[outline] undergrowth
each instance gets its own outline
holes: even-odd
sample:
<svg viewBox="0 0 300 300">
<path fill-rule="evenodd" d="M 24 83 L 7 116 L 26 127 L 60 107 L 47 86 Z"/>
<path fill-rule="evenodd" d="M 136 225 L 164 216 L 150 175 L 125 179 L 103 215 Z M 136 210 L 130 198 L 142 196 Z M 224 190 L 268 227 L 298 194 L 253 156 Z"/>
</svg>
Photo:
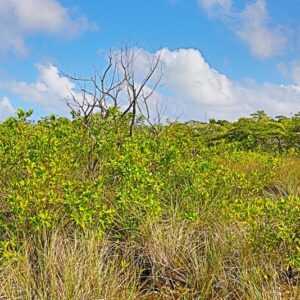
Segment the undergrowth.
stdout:
<svg viewBox="0 0 300 300">
<path fill-rule="evenodd" d="M 264 122 L 262 131 L 252 129 L 261 121 L 254 120 L 247 137 L 244 121 L 220 124 L 185 124 L 175 123 L 157 126 L 155 131 L 141 123 L 136 126 L 134 136 L 128 136 L 129 123 L 115 113 L 105 119 L 93 115 L 87 128 L 79 117 L 73 120 L 51 116 L 36 122 L 28 121 L 26 114 L 20 112 L 18 118 L 11 118 L 0 124 L 0 299 L 299 299 L 300 243 L 300 178 L 299 135 L 292 132 L 279 142 Z M 292 130 L 298 129 L 299 117 L 290 118 Z"/>
</svg>

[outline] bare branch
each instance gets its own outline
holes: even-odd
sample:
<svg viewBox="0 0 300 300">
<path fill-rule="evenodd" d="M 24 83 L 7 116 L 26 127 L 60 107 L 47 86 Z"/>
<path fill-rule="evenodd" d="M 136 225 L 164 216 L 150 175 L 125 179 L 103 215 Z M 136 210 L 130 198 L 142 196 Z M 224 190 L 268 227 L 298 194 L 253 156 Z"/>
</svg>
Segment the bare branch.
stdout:
<svg viewBox="0 0 300 300">
<path fill-rule="evenodd" d="M 149 99 L 153 96 L 159 85 L 163 76 L 160 61 L 160 55 L 156 56 L 147 56 L 148 62 L 147 70 L 145 74 L 136 74 L 135 64 L 139 54 L 136 49 L 126 46 L 117 52 L 110 51 L 108 55 L 108 63 L 106 67 L 102 72 L 95 68 L 94 75 L 89 78 L 79 78 L 65 74 L 66 77 L 75 82 L 79 89 L 82 95 L 71 94 L 66 102 L 71 111 L 82 117 L 87 127 L 91 115 L 96 112 L 100 113 L 101 117 L 105 118 L 110 107 L 123 107 L 120 117 L 124 117 L 131 113 L 130 128 L 130 136 L 132 136 L 134 126 L 136 122 L 137 114 L 141 114 L 150 126 L 155 127 L 150 119 L 150 111 L 148 103 Z"/>
</svg>

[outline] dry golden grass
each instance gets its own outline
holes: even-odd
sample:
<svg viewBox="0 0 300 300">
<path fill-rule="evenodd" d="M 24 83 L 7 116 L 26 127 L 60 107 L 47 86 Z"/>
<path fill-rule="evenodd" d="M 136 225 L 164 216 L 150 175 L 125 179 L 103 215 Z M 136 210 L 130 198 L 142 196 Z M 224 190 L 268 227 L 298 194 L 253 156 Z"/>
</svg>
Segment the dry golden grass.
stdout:
<svg viewBox="0 0 300 300">
<path fill-rule="evenodd" d="M 279 188 L 287 193 L 287 194 L 300 195 L 300 157 L 296 155 L 288 155 L 288 156 L 281 158 L 279 162 L 278 166 L 276 169 L 276 182 Z"/>
<path fill-rule="evenodd" d="M 267 256 L 257 257 L 248 245 L 246 234 L 240 226 L 218 222 L 210 223 L 203 215 L 203 220 L 197 224 L 177 221 L 175 217 L 164 222 L 144 224 L 139 234 L 126 242 L 115 241 L 107 237 L 99 239 L 94 236 L 71 235 L 62 227 L 44 233 L 34 240 L 28 237 L 24 239 L 22 248 L 3 263 L 0 272 L 0 299 L 37 299 L 41 300 L 56 299 L 91 299 L 191 299 L 297 299 L 296 288 L 283 280 L 275 270 L 274 260 Z M 290 298 L 284 298 L 289 292 Z"/>
</svg>

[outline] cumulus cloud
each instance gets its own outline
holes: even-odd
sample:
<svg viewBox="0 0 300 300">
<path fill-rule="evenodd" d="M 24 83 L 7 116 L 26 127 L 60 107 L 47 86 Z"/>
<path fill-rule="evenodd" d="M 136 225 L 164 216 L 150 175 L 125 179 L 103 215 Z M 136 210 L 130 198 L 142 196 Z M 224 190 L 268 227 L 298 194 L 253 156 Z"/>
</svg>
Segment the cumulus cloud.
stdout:
<svg viewBox="0 0 300 300">
<path fill-rule="evenodd" d="M 72 17 L 70 9 L 66 8 L 57 0 L 0 0 L 0 33 L 2 40 L 0 46 L 0 51 L 5 53 L 11 50 L 20 55 L 24 55 L 26 52 L 26 37 L 39 33 L 43 33 L 57 35 L 66 38 L 71 38 L 83 31 L 96 25 L 90 24 L 85 17 L 81 16 L 77 18 Z"/>
<path fill-rule="evenodd" d="M 263 84 L 258 84 L 254 80 L 243 83 L 230 80 L 226 75 L 222 74 L 208 64 L 198 50 L 194 49 L 182 49 L 171 51 L 166 48 L 164 48 L 152 55 L 160 55 L 165 76 L 163 89 L 167 96 L 163 101 L 170 111 L 174 111 L 174 105 L 181 108 L 184 113 L 183 118 L 187 120 L 190 119 L 202 119 L 205 113 L 210 117 L 225 119 L 235 119 L 254 112 L 259 109 L 263 109 L 273 116 L 283 114 L 287 115 L 297 112 L 300 106 L 300 85 L 295 84 L 285 85 L 278 85 L 266 82 Z M 140 55 L 144 54 L 149 56 L 149 53 L 141 50 Z"/>
<path fill-rule="evenodd" d="M 160 88 L 155 92 L 150 100 L 150 108 L 154 117 L 157 110 L 163 111 L 166 106 L 164 117 L 176 118 L 180 116 L 182 121 L 192 119 L 203 120 L 205 113 L 208 118 L 227 119 L 233 120 L 264 108 L 271 116 L 282 115 L 287 115 L 298 112 L 300 107 L 300 83 L 278 85 L 267 82 L 260 84 L 256 83 L 254 79 L 243 82 L 232 81 L 228 76 L 219 72 L 207 63 L 201 52 L 195 49 L 180 49 L 172 51 L 167 48 L 163 48 L 154 53 L 149 52 L 144 49 L 137 49 L 136 70 L 136 78 L 145 73 L 145 67 L 151 56 L 160 56 L 164 77 Z M 73 94 L 80 100 L 81 95 L 77 90 L 74 84 L 67 78 L 60 75 L 57 68 L 51 64 L 46 65 L 37 64 L 38 75 L 36 81 L 31 83 L 20 81 L 0 82 L 0 88 L 17 96 L 28 103 L 39 104 L 49 113 L 66 114 L 68 110 L 63 100 Z M 9 107 L 6 100 L 4 106 Z"/>
<path fill-rule="evenodd" d="M 288 38 L 291 32 L 288 28 L 274 22 L 269 14 L 267 9 L 266 0 L 255 0 L 247 4 L 243 10 L 237 13 L 233 8 L 233 1 L 229 0 L 198 0 L 199 4 L 207 13 L 211 17 L 217 18 L 224 22 L 228 27 L 243 43 L 247 45 L 254 56 L 260 59 L 267 59 L 283 53 L 288 43 Z"/>
<path fill-rule="evenodd" d="M 16 110 L 15 109 L 12 105 L 9 98 L 7 97 L 3 97 L 0 101 L 0 121 L 2 121 L 11 116 L 14 114 Z"/>
<path fill-rule="evenodd" d="M 161 57 L 165 74 L 166 74 L 166 83 L 178 97 L 182 99 L 186 98 L 188 101 L 197 102 L 207 106 L 219 105 L 226 106 L 231 105 L 233 97 L 231 96 L 232 84 L 229 79 L 212 68 L 209 65 L 198 50 L 192 49 L 182 49 L 175 51 L 171 51 L 166 48 L 161 50 Z"/>
<path fill-rule="evenodd" d="M 20 97 L 21 99 L 30 103 L 36 103 L 42 105 L 46 112 L 60 113 L 64 113 L 67 111 L 64 99 L 68 97 L 72 94 L 76 95 L 75 86 L 69 79 L 60 75 L 57 67 L 51 64 L 43 65 L 38 63 L 36 66 L 38 72 L 38 76 L 36 81 L 32 83 L 28 83 L 24 81 L 0 81 L 0 88 Z"/>
</svg>

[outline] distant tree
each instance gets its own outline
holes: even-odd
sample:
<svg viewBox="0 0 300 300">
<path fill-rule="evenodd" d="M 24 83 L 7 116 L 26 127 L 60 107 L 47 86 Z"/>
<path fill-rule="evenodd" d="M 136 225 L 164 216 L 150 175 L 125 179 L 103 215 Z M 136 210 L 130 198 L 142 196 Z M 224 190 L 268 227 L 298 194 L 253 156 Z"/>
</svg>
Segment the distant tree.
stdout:
<svg viewBox="0 0 300 300">
<path fill-rule="evenodd" d="M 254 120 L 259 122 L 260 121 L 264 121 L 265 119 L 265 121 L 270 119 L 267 114 L 264 110 L 259 110 L 254 113 L 250 115 Z"/>
<path fill-rule="evenodd" d="M 218 120 L 216 123 L 222 126 L 227 126 L 231 123 L 229 121 L 225 120 Z"/>
</svg>

